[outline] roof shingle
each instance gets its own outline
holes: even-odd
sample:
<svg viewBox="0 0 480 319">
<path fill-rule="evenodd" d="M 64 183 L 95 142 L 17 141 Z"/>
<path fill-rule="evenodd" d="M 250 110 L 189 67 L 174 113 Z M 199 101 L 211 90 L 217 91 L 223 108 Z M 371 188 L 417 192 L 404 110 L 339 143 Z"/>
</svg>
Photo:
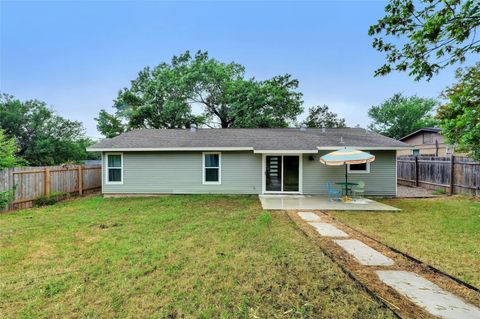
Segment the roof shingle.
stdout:
<svg viewBox="0 0 480 319">
<path fill-rule="evenodd" d="M 138 149 L 205 148 L 251 148 L 255 150 L 315 150 L 319 147 L 339 147 L 348 146 L 360 148 L 395 148 L 410 147 L 407 144 L 361 128 L 328 128 L 324 130 L 315 128 L 307 128 L 304 132 L 296 128 L 262 129 L 232 129 L 198 129 L 194 131 L 187 129 L 141 129 L 131 131 L 110 139 L 105 139 L 90 147 L 90 151 L 111 149 L 120 150 Z"/>
</svg>

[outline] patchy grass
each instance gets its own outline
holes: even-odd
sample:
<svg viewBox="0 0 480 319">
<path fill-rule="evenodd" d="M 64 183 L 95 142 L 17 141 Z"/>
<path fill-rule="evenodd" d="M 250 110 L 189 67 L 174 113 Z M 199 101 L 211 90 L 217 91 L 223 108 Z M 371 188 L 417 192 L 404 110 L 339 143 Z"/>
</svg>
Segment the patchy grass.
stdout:
<svg viewBox="0 0 480 319">
<path fill-rule="evenodd" d="M 234 196 L 172 196 L 156 198 L 126 198 L 108 199 L 93 197 L 59 203 L 53 206 L 26 210 L 0 216 L 0 309 L 2 317 L 17 318 L 57 317 L 62 318 L 90 317 L 94 318 L 121 317 L 175 318 L 180 317 L 213 318 L 307 318 L 315 317 L 336 318 L 389 318 L 392 314 L 375 302 L 353 282 L 307 238 L 300 232 L 284 213 L 262 212 L 256 197 Z"/>
<path fill-rule="evenodd" d="M 346 224 L 361 230 L 385 243 L 409 254 L 473 285 L 480 287 L 480 225 L 480 201 L 471 198 L 461 197 L 451 197 L 449 198 L 421 199 L 399 199 L 381 200 L 386 204 L 401 208 L 402 212 L 332 212 L 331 214 Z"/>
</svg>

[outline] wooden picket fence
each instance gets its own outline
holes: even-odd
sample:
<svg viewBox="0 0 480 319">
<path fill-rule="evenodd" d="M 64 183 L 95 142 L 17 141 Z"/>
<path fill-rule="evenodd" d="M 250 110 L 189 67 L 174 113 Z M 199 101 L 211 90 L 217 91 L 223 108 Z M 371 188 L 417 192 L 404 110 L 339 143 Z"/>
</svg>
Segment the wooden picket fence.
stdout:
<svg viewBox="0 0 480 319">
<path fill-rule="evenodd" d="M 397 159 L 397 179 L 399 184 L 410 186 L 419 186 L 431 189 L 441 189 L 450 194 L 459 194 L 480 195 L 480 163 L 467 157 L 452 156 L 448 157 L 420 156 L 399 156 Z"/>
<path fill-rule="evenodd" d="M 61 166 L 25 167 L 10 168 L 0 171 L 0 192 L 7 190 L 13 190 L 13 199 L 3 211 L 32 207 L 34 201 L 42 197 L 57 196 L 61 198 L 67 197 L 73 195 L 85 195 L 83 194 L 99 191 L 101 187 L 101 165 L 65 165 Z"/>
</svg>

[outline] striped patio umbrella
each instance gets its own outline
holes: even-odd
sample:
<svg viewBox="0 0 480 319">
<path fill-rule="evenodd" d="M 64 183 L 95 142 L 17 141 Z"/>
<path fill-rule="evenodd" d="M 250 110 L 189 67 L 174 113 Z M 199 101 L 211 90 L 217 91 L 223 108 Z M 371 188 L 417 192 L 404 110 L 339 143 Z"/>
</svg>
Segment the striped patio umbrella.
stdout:
<svg viewBox="0 0 480 319">
<path fill-rule="evenodd" d="M 338 166 L 345 165 L 345 182 L 348 183 L 347 164 L 361 164 L 374 161 L 375 160 L 375 156 L 371 154 L 358 150 L 346 147 L 327 154 L 320 157 L 320 162 L 326 165 L 333 166 Z"/>
</svg>

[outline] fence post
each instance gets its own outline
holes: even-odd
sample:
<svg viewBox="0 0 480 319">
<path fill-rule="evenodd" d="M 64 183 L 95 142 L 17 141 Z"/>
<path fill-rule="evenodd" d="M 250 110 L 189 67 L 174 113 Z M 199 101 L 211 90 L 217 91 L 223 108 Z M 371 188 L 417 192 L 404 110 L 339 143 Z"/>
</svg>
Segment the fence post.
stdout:
<svg viewBox="0 0 480 319">
<path fill-rule="evenodd" d="M 83 193 L 83 172 L 82 167 L 83 166 L 79 165 L 78 170 L 78 189 L 79 195 L 82 195 Z"/>
<path fill-rule="evenodd" d="M 47 197 L 49 196 L 50 192 L 50 173 L 49 168 L 45 168 L 44 171 L 44 196 Z"/>
<path fill-rule="evenodd" d="M 418 157 L 416 154 L 415 159 L 415 186 L 418 187 L 419 185 L 419 168 L 418 161 Z"/>
<path fill-rule="evenodd" d="M 449 194 L 450 196 L 454 194 L 454 160 L 455 156 L 452 154 L 450 158 L 450 187 Z"/>
</svg>

